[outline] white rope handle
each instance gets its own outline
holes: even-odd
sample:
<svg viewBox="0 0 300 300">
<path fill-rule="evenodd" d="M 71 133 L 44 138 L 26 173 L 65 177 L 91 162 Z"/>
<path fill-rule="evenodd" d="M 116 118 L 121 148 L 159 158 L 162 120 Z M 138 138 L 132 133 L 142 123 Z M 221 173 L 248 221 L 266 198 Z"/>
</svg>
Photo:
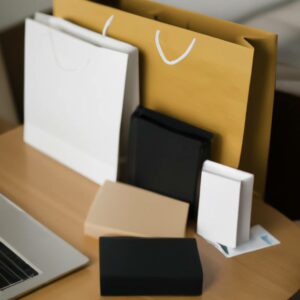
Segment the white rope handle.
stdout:
<svg viewBox="0 0 300 300">
<path fill-rule="evenodd" d="M 112 14 L 106 22 L 103 28 L 102 34 L 103 36 L 107 36 L 107 32 L 114 18 L 114 14 L 113 16 Z"/>
<path fill-rule="evenodd" d="M 61 57 L 57 48 L 58 48 L 55 39 L 53 31 L 49 28 L 49 35 L 51 48 L 54 59 L 58 67 L 67 72 L 77 72 L 82 70 L 86 68 L 90 63 L 90 58 L 88 57 L 85 58 L 80 65 L 74 66 L 71 67 L 66 65 Z"/>
<path fill-rule="evenodd" d="M 168 60 L 165 55 L 161 47 L 159 38 L 160 36 L 160 30 L 157 30 L 156 32 L 155 41 L 158 52 L 161 58 L 166 64 L 171 65 L 175 65 L 177 64 L 187 57 L 193 48 L 196 42 L 196 39 L 194 38 L 186 50 L 182 55 L 177 58 L 173 60 Z"/>
</svg>

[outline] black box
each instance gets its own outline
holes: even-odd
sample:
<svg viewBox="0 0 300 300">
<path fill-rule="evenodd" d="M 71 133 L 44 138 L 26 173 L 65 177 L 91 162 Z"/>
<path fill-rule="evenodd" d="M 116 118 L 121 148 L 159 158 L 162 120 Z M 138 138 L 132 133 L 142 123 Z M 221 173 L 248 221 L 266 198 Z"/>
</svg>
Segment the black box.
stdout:
<svg viewBox="0 0 300 300">
<path fill-rule="evenodd" d="M 152 111 L 139 106 L 132 116 L 130 128 L 128 166 L 129 164 L 128 182 L 133 185 L 174 198 L 190 203 L 191 207 L 191 212 L 193 216 L 197 216 L 198 196 L 198 192 L 202 165 L 205 160 L 210 158 L 211 144 L 212 134 L 200 129 L 157 112 Z"/>
<path fill-rule="evenodd" d="M 142 238 L 120 237 L 102 237 L 99 242 L 100 244 L 100 285 L 101 295 L 106 296 L 167 295 L 201 295 L 202 291 L 203 275 L 200 259 L 197 248 L 196 240 L 191 238 Z"/>
</svg>

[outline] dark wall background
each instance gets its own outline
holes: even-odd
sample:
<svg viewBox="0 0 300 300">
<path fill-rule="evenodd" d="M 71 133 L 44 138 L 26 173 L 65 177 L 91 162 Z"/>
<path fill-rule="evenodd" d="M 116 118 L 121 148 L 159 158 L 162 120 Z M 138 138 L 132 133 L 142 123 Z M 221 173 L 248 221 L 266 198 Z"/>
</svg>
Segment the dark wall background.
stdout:
<svg viewBox="0 0 300 300">
<path fill-rule="evenodd" d="M 7 73 L 16 106 L 18 116 L 20 121 L 23 123 L 23 114 L 24 106 L 23 108 L 24 80 L 24 30 L 25 28 L 24 23 L 21 23 L 1 33 L 0 38 L 0 44 L 1 46 Z"/>
</svg>

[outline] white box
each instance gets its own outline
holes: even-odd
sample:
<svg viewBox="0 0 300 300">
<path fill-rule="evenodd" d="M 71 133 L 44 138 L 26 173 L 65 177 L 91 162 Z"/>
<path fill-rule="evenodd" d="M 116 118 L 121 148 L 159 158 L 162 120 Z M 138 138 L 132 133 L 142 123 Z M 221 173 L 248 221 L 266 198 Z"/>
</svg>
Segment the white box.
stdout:
<svg viewBox="0 0 300 300">
<path fill-rule="evenodd" d="M 254 177 L 252 174 L 235 169 L 207 160 L 203 165 L 201 178 L 200 193 L 197 227 L 197 233 L 209 241 L 233 248 L 249 240 L 251 215 L 252 200 Z"/>
<path fill-rule="evenodd" d="M 113 181 L 117 179 L 119 164 L 119 153 L 123 159 L 127 156 L 127 144 L 130 116 L 139 103 L 138 54 L 137 48 L 122 42 L 91 31 L 61 19 L 37 13 L 35 20 L 26 20 L 25 65 L 25 118 L 24 139 L 27 143 L 97 183 L 101 184 L 107 179 Z"/>
</svg>

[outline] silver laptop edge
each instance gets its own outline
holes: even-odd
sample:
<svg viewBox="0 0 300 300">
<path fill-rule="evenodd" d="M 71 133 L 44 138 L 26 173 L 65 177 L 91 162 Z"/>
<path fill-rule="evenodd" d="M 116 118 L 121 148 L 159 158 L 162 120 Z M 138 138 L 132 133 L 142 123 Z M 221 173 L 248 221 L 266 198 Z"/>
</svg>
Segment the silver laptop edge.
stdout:
<svg viewBox="0 0 300 300">
<path fill-rule="evenodd" d="M 89 259 L 37 221 L 3 195 L 0 193 L 0 271 L 2 270 L 2 274 L 0 273 L 0 282 L 2 286 L 0 290 L 0 300 L 13 299 L 41 286 L 66 274 L 88 264 Z M 24 272 L 11 258 L 13 254 L 11 252 L 18 256 L 17 262 L 23 266 L 28 274 L 23 276 Z M 17 277 L 20 271 L 21 277 L 29 276 L 30 277 L 17 282 L 11 280 Z M 16 282 L 3 287 L 3 284 L 9 281 Z M 12 270 L 11 273 L 5 273 L 6 270 Z M 9 269 L 10 262 L 14 268 Z M 7 265 L 4 264 L 7 260 Z"/>
</svg>

